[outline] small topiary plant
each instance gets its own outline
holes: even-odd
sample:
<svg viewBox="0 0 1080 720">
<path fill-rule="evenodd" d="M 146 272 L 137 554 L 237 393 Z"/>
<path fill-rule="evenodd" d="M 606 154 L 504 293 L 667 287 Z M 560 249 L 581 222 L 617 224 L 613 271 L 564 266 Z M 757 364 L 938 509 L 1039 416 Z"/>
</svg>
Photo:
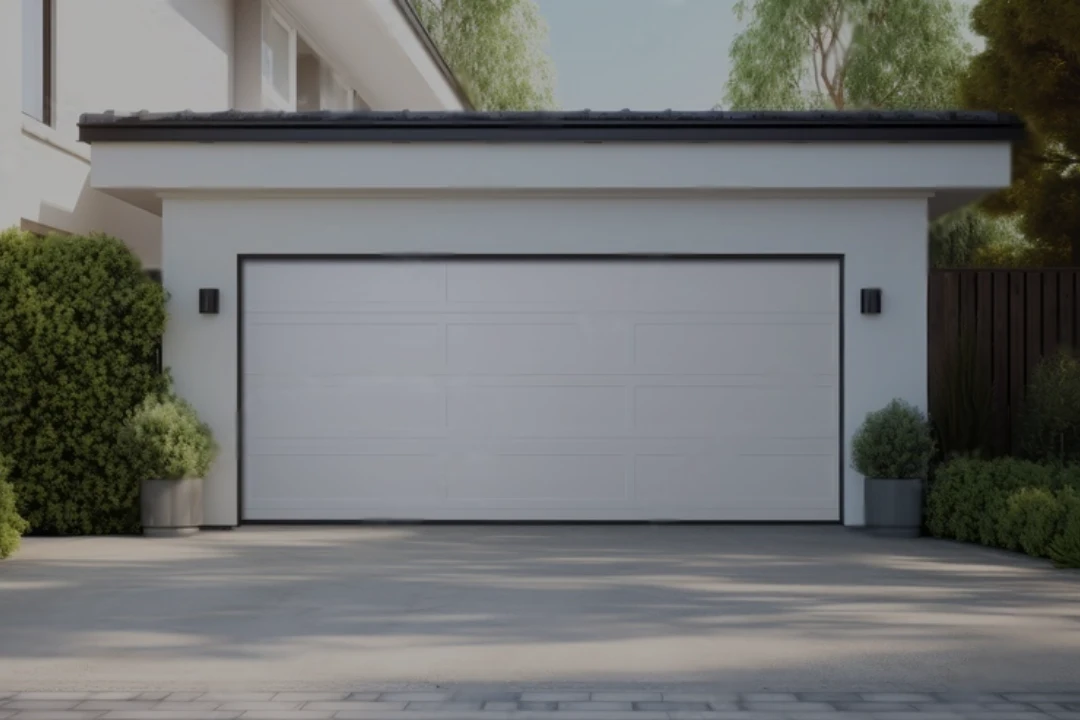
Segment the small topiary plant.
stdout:
<svg viewBox="0 0 1080 720">
<path fill-rule="evenodd" d="M 28 524 L 16 511 L 14 488 L 6 480 L 10 467 L 9 461 L 0 456 L 0 559 L 8 557 L 19 547 L 21 535 L 28 530 Z"/>
<path fill-rule="evenodd" d="M 1034 371 L 1027 386 L 1019 426 L 1019 444 L 1024 457 L 1038 461 L 1071 462 L 1080 461 L 1080 359 L 1071 351 L 1063 350 L 1044 359 Z"/>
<path fill-rule="evenodd" d="M 209 426 L 200 421 L 193 407 L 183 399 L 171 394 L 149 395 L 131 414 L 120 433 L 119 447 L 144 479 L 176 479 L 205 477 L 218 450 Z"/>
<path fill-rule="evenodd" d="M 930 425 L 924 413 L 914 406 L 902 400 L 895 399 L 882 409 L 868 414 L 852 441 L 852 453 L 853 467 L 866 477 L 888 479 L 926 479 L 934 447 Z"/>
</svg>

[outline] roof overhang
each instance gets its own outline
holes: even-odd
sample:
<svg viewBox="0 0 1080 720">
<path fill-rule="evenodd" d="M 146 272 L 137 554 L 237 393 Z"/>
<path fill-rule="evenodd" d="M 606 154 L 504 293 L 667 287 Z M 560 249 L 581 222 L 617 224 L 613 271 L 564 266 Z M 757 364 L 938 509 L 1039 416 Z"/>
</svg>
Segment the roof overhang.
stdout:
<svg viewBox="0 0 1080 720">
<path fill-rule="evenodd" d="M 160 196 L 171 193 L 218 193 L 533 192 L 700 192 L 920 194 L 930 199 L 931 214 L 941 214 L 1010 184 L 1012 143 L 1023 137 L 1024 127 L 1015 117 L 990 113 L 372 113 L 247 113 L 83 115 L 79 137 L 93 144 L 92 185 L 151 211 L 160 211 Z"/>
</svg>

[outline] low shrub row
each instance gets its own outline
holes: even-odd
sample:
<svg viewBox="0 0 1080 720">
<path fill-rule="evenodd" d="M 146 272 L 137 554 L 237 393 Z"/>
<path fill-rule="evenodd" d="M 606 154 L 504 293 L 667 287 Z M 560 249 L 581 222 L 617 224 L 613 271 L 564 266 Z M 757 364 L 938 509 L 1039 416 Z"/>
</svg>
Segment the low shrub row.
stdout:
<svg viewBox="0 0 1080 720">
<path fill-rule="evenodd" d="M 1008 458 L 989 460 L 961 458 L 946 463 L 937 469 L 927 495 L 926 523 L 930 532 L 935 536 L 1025 552 L 1032 556 L 1049 558 L 1061 567 L 1080 567 L 1080 466 L 1067 466 Z"/>
</svg>

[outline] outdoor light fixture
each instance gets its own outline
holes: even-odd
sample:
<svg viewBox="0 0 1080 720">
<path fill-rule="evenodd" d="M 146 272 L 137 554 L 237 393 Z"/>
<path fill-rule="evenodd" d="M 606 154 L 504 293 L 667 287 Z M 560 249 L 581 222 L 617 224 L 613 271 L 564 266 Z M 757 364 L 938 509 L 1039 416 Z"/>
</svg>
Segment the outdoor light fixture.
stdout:
<svg viewBox="0 0 1080 720">
<path fill-rule="evenodd" d="M 219 310 L 219 290 L 216 288 L 204 288 L 199 290 L 199 312 L 202 314 L 218 314 Z"/>
<path fill-rule="evenodd" d="M 863 288 L 861 291 L 861 313 L 867 315 L 875 315 L 881 313 L 882 297 L 882 292 L 880 288 Z"/>
</svg>

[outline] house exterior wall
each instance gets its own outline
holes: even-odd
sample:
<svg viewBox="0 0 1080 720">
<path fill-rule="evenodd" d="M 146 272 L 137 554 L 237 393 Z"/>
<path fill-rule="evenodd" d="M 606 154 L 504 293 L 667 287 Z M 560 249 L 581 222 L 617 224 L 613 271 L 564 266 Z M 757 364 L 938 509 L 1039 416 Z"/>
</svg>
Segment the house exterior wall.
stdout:
<svg viewBox="0 0 1080 720">
<path fill-rule="evenodd" d="M 664 253 L 697 254 L 838 254 L 844 257 L 843 405 L 845 457 L 854 431 L 865 415 L 896 396 L 926 407 L 926 246 L 927 198 L 923 195 L 781 192 L 772 195 L 718 192 L 494 193 L 467 191 L 341 196 L 252 197 L 239 194 L 167 195 L 163 206 L 165 283 L 172 297 L 164 351 L 178 388 L 212 427 L 223 450 L 206 483 L 206 523 L 231 526 L 237 522 L 237 255 L 251 253 L 354 254 L 363 253 L 444 253 L 577 254 Z M 863 525 L 862 478 L 844 463 L 844 518 L 848 525 Z M 859 315 L 859 289 L 865 287 L 883 288 L 883 314 L 876 316 Z M 197 312 L 197 290 L 212 286 L 221 290 L 221 314 L 206 317 Z"/>
<path fill-rule="evenodd" d="M 73 234 L 103 231 L 123 239 L 149 268 L 161 268 L 161 216 L 104 194 L 91 187 L 89 179 L 91 154 L 89 145 L 78 142 L 77 124 L 80 113 L 101 111 L 262 109 L 261 36 L 259 26 L 267 2 L 307 35 L 328 62 L 360 86 L 370 77 L 380 77 L 379 92 L 365 99 L 373 108 L 396 109 L 412 98 L 427 109 L 460 106 L 439 104 L 453 93 L 445 79 L 433 74 L 433 59 L 416 55 L 423 50 L 399 14 L 394 27 L 366 23 L 359 3 L 292 5 L 281 0 L 54 0 L 53 119 L 49 126 L 23 114 L 21 105 L 22 1 L 0 1 L 0 228 L 20 225 L 23 220 Z M 384 56 L 376 63 L 367 55 L 334 54 L 352 45 L 322 43 L 318 30 L 336 26 L 356 27 L 351 39 L 355 46 L 391 48 L 400 43 L 409 60 Z M 427 82 L 443 83 L 430 89 Z"/>
<path fill-rule="evenodd" d="M 111 0 L 105 3 L 76 0 L 54 0 L 54 107 L 51 127 L 23 114 L 18 104 L 20 90 L 4 91 L 4 97 L 16 98 L 16 106 L 5 113 L 1 142 L 14 150 L 18 161 L 14 182 L 3 176 L 4 195 L 15 198 L 0 215 L 0 226 L 18 225 L 23 219 L 63 231 L 78 233 L 101 231 L 121 238 L 138 254 L 146 267 L 160 267 L 160 217 L 94 190 L 89 185 L 90 147 L 77 141 L 79 115 L 89 109 L 132 111 L 153 107 L 202 110 L 224 109 L 231 106 L 233 14 L 232 0 Z M 21 83 L 21 38 L 15 37 L 14 62 L 3 64 L 18 89 Z M 21 14 L 21 2 L 10 0 L 3 3 L 5 14 Z M 20 27 L 20 22 L 3 22 L 4 27 Z"/>
</svg>

